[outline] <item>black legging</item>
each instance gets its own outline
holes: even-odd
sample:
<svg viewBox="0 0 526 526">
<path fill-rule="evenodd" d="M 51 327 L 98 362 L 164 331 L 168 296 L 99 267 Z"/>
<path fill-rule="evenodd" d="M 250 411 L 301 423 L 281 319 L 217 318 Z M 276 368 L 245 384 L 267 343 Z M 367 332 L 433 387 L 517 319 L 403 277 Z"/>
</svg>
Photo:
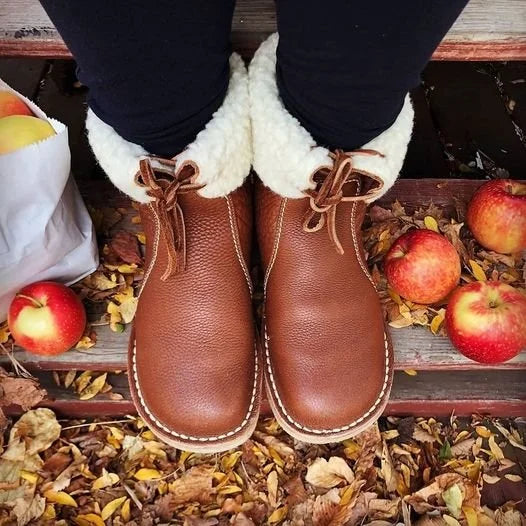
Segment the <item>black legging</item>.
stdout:
<svg viewBox="0 0 526 526">
<path fill-rule="evenodd" d="M 230 28 L 235 0 L 127 0 L 91 0 L 85 3 L 66 0 L 40 0 L 78 62 L 80 80 L 89 87 L 89 104 L 95 113 L 125 138 L 158 155 L 174 156 L 193 140 L 221 104 L 227 88 Z M 405 93 L 418 84 L 420 72 L 436 47 L 467 2 L 461 0 L 277 0 L 277 15 L 280 38 L 277 65 L 278 86 L 285 105 L 322 146 L 350 150 L 361 146 L 390 126 L 401 108 Z"/>
</svg>

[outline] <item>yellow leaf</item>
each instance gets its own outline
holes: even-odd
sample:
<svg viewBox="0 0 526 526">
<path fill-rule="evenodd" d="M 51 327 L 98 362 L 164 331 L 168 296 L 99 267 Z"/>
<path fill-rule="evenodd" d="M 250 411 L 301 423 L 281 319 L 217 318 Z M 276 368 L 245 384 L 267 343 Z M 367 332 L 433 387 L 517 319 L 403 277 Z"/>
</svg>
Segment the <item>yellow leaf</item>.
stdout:
<svg viewBox="0 0 526 526">
<path fill-rule="evenodd" d="M 113 515 L 114 512 L 126 501 L 127 497 L 123 496 L 124 497 L 117 498 L 111 501 L 102 509 L 101 514 L 102 520 L 104 521 Z"/>
<path fill-rule="evenodd" d="M 347 506 L 350 502 L 353 496 L 354 492 L 354 485 L 350 485 L 344 490 L 339 503 L 340 507 L 344 507 Z"/>
<path fill-rule="evenodd" d="M 10 334 L 10 332 L 6 321 L 5 323 L 1 324 L 0 325 L 0 343 L 3 344 L 7 342 L 9 338 Z"/>
<path fill-rule="evenodd" d="M 445 318 L 445 313 L 446 313 L 445 309 L 440 309 L 438 313 L 434 316 L 430 324 L 430 328 L 433 334 L 437 334 Z"/>
<path fill-rule="evenodd" d="M 144 245 L 145 243 L 146 245 L 146 237 L 144 232 L 138 232 L 136 235 L 140 243 Z"/>
<path fill-rule="evenodd" d="M 145 468 L 141 468 L 134 474 L 134 478 L 138 480 L 142 480 L 144 481 L 149 480 L 158 479 L 162 477 L 162 475 L 158 470 L 154 469 Z"/>
<path fill-rule="evenodd" d="M 462 492 L 458 484 L 454 484 L 442 492 L 442 497 L 449 511 L 455 518 L 459 518 L 461 514 L 461 510 L 463 499 Z"/>
<path fill-rule="evenodd" d="M 496 444 L 494 436 L 491 436 L 488 441 L 490 449 L 492 453 L 496 460 L 502 460 L 505 458 L 502 449 Z"/>
<path fill-rule="evenodd" d="M 26 480 L 32 484 L 36 484 L 38 481 L 38 474 L 24 470 L 20 470 L 20 477 Z"/>
<path fill-rule="evenodd" d="M 226 471 L 230 471 L 237 463 L 242 454 L 242 451 L 238 451 L 231 454 L 223 456 L 221 460 L 221 462 L 222 470 L 226 472 Z"/>
<path fill-rule="evenodd" d="M 288 505 L 287 507 L 286 505 L 276 509 L 270 516 L 268 519 L 268 523 L 271 524 L 276 524 L 280 522 L 286 517 L 288 510 Z"/>
<path fill-rule="evenodd" d="M 111 433 L 117 440 L 122 441 L 124 438 L 124 433 L 118 428 L 113 426 L 109 426 L 110 431 Z"/>
<path fill-rule="evenodd" d="M 141 438 L 142 438 L 145 440 L 155 440 L 156 437 L 155 436 L 150 430 L 146 430 L 141 434 Z"/>
<path fill-rule="evenodd" d="M 55 518 L 56 518 L 56 512 L 53 504 L 47 504 L 43 514 L 41 517 L 44 520 L 51 520 Z"/>
<path fill-rule="evenodd" d="M 231 494 L 242 492 L 242 488 L 239 487 L 234 485 L 224 485 L 218 492 L 218 494 L 222 495 L 226 495 Z"/>
<path fill-rule="evenodd" d="M 92 489 L 93 490 L 101 489 L 112 486 L 120 480 L 118 475 L 114 473 L 108 473 L 104 468 L 102 476 L 98 478 L 93 482 Z"/>
<path fill-rule="evenodd" d="M 480 265 L 475 261 L 470 259 L 469 261 L 473 275 L 477 281 L 487 281 L 487 278 L 484 271 Z"/>
<path fill-rule="evenodd" d="M 416 376 L 418 374 L 416 370 L 412 369 L 408 369 L 403 371 L 410 376 Z"/>
<path fill-rule="evenodd" d="M 473 508 L 465 506 L 466 507 L 461 507 L 467 522 L 467 526 L 476 526 L 478 525 L 478 521 L 477 514 Z"/>
<path fill-rule="evenodd" d="M 90 381 L 93 374 L 93 372 L 88 370 L 83 372 L 79 376 L 75 381 L 75 388 L 77 393 L 79 393 L 84 390 L 84 389 L 88 384 Z"/>
<path fill-rule="evenodd" d="M 88 400 L 92 398 L 98 394 L 104 386 L 106 382 L 107 373 L 103 373 L 103 374 L 94 379 L 89 386 L 88 386 L 81 392 L 80 396 L 80 400 Z"/>
<path fill-rule="evenodd" d="M 389 287 L 388 289 L 388 293 L 391 298 L 397 305 L 401 306 L 403 303 L 403 302 L 399 294 Z"/>
<path fill-rule="evenodd" d="M 127 499 L 124 503 L 121 509 L 121 516 L 124 522 L 129 522 L 131 514 L 130 513 L 130 499 Z"/>
<path fill-rule="evenodd" d="M 461 526 L 461 525 L 458 520 L 448 515 L 444 514 L 442 518 L 443 518 L 444 522 L 449 526 Z"/>
<path fill-rule="evenodd" d="M 475 429 L 476 433 L 480 436 L 484 438 L 488 438 L 492 435 L 491 431 L 484 426 L 476 426 Z"/>
<path fill-rule="evenodd" d="M 105 526 L 104 520 L 99 516 L 94 513 L 89 513 L 87 514 L 79 514 L 75 519 L 76 524 L 80 526 Z"/>
<path fill-rule="evenodd" d="M 61 491 L 57 492 L 52 490 L 49 490 L 44 493 L 44 497 L 50 502 L 52 502 L 67 506 L 77 507 L 77 503 L 70 495 L 65 492 Z"/>
<path fill-rule="evenodd" d="M 431 230 L 437 233 L 441 233 L 439 231 L 438 224 L 435 218 L 431 216 L 426 216 L 424 219 L 424 223 L 427 229 Z"/>
<path fill-rule="evenodd" d="M 76 375 L 76 370 L 70 370 L 66 375 L 65 379 L 64 380 L 64 386 L 65 388 L 69 388 L 71 386 L 75 379 Z"/>
<path fill-rule="evenodd" d="M 93 341 L 88 335 L 84 336 L 79 340 L 75 346 L 76 349 L 88 349 L 94 346 L 96 342 Z"/>
</svg>

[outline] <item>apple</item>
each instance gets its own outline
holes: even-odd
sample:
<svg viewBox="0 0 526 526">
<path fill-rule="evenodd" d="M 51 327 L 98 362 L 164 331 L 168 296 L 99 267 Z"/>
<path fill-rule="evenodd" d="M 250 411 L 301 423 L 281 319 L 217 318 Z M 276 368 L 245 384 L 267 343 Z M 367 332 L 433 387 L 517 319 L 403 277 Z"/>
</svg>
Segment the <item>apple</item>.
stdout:
<svg viewBox="0 0 526 526">
<path fill-rule="evenodd" d="M 431 230 L 421 229 L 409 231 L 398 238 L 385 256 L 384 265 L 385 274 L 390 285 L 399 295 L 415 303 L 428 304 L 436 302 L 444 298 L 457 286 L 461 272 L 461 268 L 459 256 L 452 244 L 443 236 Z"/>
<path fill-rule="evenodd" d="M 486 248 L 504 254 L 517 252 L 526 249 L 526 184 L 521 182 L 508 179 L 498 179 L 486 183 L 477 190 L 468 206 L 467 215 L 467 223 L 476 240 Z"/>
<path fill-rule="evenodd" d="M 32 116 L 11 115 L 11 116 L 0 118 L 0 154 L 6 154 L 35 142 L 43 140 L 55 134 L 55 131 L 49 122 Z"/>
<path fill-rule="evenodd" d="M 62 284 L 49 281 L 43 281 L 27 285 L 19 291 L 11 302 L 8 313 L 8 326 L 16 344 L 33 353 L 44 355 L 57 355 L 69 349 L 82 337 L 86 324 L 86 314 L 82 303 L 71 289 Z"/>
<path fill-rule="evenodd" d="M 32 116 L 33 114 L 27 105 L 19 98 L 13 93 L 8 91 L 0 91 L 0 118 L 12 115 L 21 115 Z"/>
<path fill-rule="evenodd" d="M 526 297 L 511 286 L 502 282 L 494 281 L 474 282 L 460 287 L 452 294 L 446 309 L 446 327 L 448 335 L 455 347 L 465 356 L 480 363 L 499 363 L 510 359 L 519 354 L 521 350 L 526 349 Z"/>
</svg>

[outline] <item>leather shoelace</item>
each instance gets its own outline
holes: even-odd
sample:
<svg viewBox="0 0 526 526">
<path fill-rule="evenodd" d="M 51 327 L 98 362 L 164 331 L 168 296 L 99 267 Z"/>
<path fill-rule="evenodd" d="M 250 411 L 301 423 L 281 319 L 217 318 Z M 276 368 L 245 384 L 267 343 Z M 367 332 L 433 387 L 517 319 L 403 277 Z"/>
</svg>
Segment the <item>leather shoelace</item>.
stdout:
<svg viewBox="0 0 526 526">
<path fill-rule="evenodd" d="M 161 278 L 164 282 L 171 276 L 184 270 L 186 266 L 186 237 L 184 215 L 178 200 L 178 195 L 201 189 L 204 185 L 196 184 L 197 168 L 190 164 L 185 164 L 176 170 L 176 160 L 153 157 L 140 160 L 136 181 L 141 186 L 146 187 L 146 193 L 153 199 L 151 203 L 159 219 L 161 236 L 164 240 L 168 256 L 167 268 Z M 156 164 L 156 169 L 152 165 L 153 160 Z"/>
<path fill-rule="evenodd" d="M 343 255 L 344 251 L 336 231 L 336 215 L 337 207 L 340 202 L 365 201 L 374 197 L 380 193 L 384 183 L 379 177 L 363 170 L 356 169 L 353 165 L 353 157 L 358 155 L 373 156 L 384 156 L 379 151 L 362 149 L 349 152 L 337 151 L 330 156 L 334 159 L 333 168 L 318 185 L 315 189 L 304 191 L 310 199 L 310 208 L 305 215 L 303 221 L 303 231 L 308 232 L 315 232 L 321 230 L 326 224 L 330 240 L 339 254 Z M 360 176 L 365 176 L 375 181 L 378 185 L 362 195 L 346 196 L 343 192 L 344 184 L 355 180 L 358 185 Z"/>
</svg>

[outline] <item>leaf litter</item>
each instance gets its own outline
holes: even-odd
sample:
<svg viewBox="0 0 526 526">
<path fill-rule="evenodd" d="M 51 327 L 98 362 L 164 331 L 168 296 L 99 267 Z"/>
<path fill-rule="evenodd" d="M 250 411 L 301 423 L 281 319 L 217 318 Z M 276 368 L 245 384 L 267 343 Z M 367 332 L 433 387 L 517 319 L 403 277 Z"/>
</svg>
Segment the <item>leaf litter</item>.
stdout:
<svg viewBox="0 0 526 526">
<path fill-rule="evenodd" d="M 464 223 L 466 204 L 457 200 L 454 211 L 450 212 L 433 204 L 410 211 L 396 200 L 388 209 L 374 204 L 366 217 L 363 239 L 371 274 L 380 296 L 386 320 L 392 328 L 400 328 L 412 326 L 426 326 L 434 335 L 445 335 L 444 321 L 447 298 L 437 303 L 429 305 L 417 304 L 402 298 L 388 285 L 382 266 L 384 257 L 396 239 L 411 229 L 428 229 L 444 235 L 452 244 L 459 254 L 462 266 L 461 283 L 467 283 L 475 281 L 498 280 L 509 284 L 526 294 L 526 253 L 506 255 L 483 249 L 474 239 Z"/>
<path fill-rule="evenodd" d="M 338 444 L 312 445 L 296 441 L 283 432 L 273 418 L 261 419 L 253 436 L 240 447 L 220 454 L 200 455 L 175 449 L 159 441 L 140 419 L 131 416 L 119 421 L 58 421 L 50 409 L 28 410 L 7 432 L 4 451 L 0 458 L 0 524 L 11 525 L 149 526 L 156 524 L 178 524 L 186 526 L 226 525 L 249 526 L 264 524 L 291 526 L 378 526 L 401 525 L 522 526 L 526 525 L 525 419 L 501 420 L 473 416 L 471 420 L 456 418 L 440 421 L 430 418 L 384 418 L 356 437 Z M 503 494 L 499 487 L 516 488 Z"/>
</svg>

